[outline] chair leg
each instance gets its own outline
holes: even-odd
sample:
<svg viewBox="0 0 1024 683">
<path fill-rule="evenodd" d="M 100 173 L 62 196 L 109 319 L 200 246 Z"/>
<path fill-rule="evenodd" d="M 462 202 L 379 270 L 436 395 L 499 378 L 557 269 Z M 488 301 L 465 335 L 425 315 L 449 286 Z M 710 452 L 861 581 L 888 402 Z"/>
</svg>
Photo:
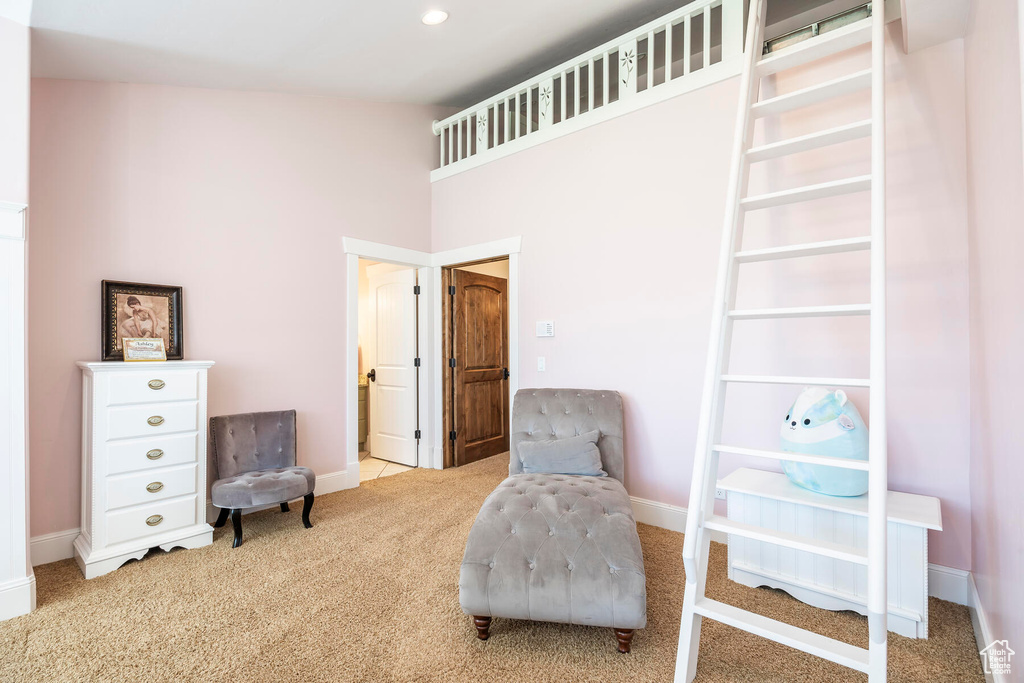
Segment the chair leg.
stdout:
<svg viewBox="0 0 1024 683">
<path fill-rule="evenodd" d="M 241 509 L 231 509 L 231 515 L 234 531 L 234 539 L 232 547 L 235 548 L 239 547 L 242 543 Z"/>
<path fill-rule="evenodd" d="M 219 528 L 224 526 L 231 511 L 227 508 L 220 508 L 220 510 L 218 518 L 214 525 L 215 527 Z"/>
<path fill-rule="evenodd" d="M 614 631 L 618 645 L 618 652 L 625 654 L 631 652 L 631 644 L 635 631 L 632 629 L 614 629 Z"/>
<path fill-rule="evenodd" d="M 280 507 L 282 512 L 288 512 L 290 511 L 288 501 L 280 503 Z"/>
<path fill-rule="evenodd" d="M 302 513 L 302 521 L 306 529 L 313 527 L 309 519 L 309 514 L 312 508 L 314 500 L 314 495 L 312 492 L 304 495 L 304 503 Z"/>
<path fill-rule="evenodd" d="M 477 637 L 481 640 L 487 640 L 489 637 L 489 629 L 493 618 L 489 616 L 474 616 L 473 619 L 474 624 L 477 630 Z"/>
</svg>

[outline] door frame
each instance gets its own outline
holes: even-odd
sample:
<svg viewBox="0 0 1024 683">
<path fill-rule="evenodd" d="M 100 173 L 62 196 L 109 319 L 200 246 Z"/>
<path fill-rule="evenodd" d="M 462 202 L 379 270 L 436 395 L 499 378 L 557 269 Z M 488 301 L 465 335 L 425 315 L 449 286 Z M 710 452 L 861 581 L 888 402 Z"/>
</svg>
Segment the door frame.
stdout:
<svg viewBox="0 0 1024 683">
<path fill-rule="evenodd" d="M 519 387 L 519 256 L 521 252 L 522 236 L 516 236 L 499 240 L 433 253 L 409 249 L 348 237 L 341 238 L 346 267 L 346 316 L 344 389 L 346 437 L 344 447 L 347 488 L 359 487 L 358 414 L 358 356 L 359 288 L 358 263 L 360 258 L 417 268 L 421 292 L 417 307 L 420 323 L 418 334 L 421 369 L 418 416 L 421 432 L 419 456 L 420 468 L 444 469 L 445 432 L 443 426 L 443 373 L 441 353 L 443 347 L 442 268 L 507 257 L 509 262 L 508 299 L 509 325 L 509 405 Z"/>
</svg>

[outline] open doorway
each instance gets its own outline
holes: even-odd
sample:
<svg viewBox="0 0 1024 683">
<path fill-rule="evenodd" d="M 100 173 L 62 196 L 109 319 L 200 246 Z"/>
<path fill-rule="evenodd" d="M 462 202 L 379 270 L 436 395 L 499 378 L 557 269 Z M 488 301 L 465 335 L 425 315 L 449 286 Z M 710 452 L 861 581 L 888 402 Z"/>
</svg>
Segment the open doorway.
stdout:
<svg viewBox="0 0 1024 683">
<path fill-rule="evenodd" d="M 418 466 L 419 404 L 418 301 L 419 292 L 417 268 L 359 259 L 358 405 L 359 476 L 362 481 L 406 472 Z"/>
<path fill-rule="evenodd" d="M 449 437 L 445 442 L 444 467 L 460 466 L 509 451 L 510 406 L 509 261 L 508 257 L 444 267 L 442 272 L 443 320 L 442 352 L 443 364 L 444 427 Z"/>
</svg>

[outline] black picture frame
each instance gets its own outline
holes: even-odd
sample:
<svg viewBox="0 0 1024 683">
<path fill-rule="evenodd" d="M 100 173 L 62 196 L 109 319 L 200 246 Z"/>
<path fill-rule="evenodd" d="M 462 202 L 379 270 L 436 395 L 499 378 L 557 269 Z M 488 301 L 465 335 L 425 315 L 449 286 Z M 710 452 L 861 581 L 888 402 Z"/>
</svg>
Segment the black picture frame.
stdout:
<svg viewBox="0 0 1024 683">
<path fill-rule="evenodd" d="M 123 361 L 123 350 L 120 346 L 120 338 L 127 336 L 160 336 L 164 338 L 167 360 L 183 360 L 183 331 L 182 287 L 107 280 L 102 280 L 102 361 Z M 139 313 L 128 316 L 128 310 L 134 310 Z"/>
</svg>

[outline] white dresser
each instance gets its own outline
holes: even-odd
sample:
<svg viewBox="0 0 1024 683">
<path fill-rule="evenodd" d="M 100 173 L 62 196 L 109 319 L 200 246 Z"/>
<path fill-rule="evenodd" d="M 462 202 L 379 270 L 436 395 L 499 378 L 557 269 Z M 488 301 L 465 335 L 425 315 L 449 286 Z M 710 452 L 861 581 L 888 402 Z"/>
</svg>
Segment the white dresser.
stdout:
<svg viewBox="0 0 1024 683">
<path fill-rule="evenodd" d="M 169 361 L 165 362 L 78 362 L 83 373 L 82 504 L 82 531 L 74 543 L 74 555 L 87 580 L 108 573 L 131 559 L 140 559 L 152 548 L 159 547 L 166 551 L 174 547 L 196 548 L 212 543 L 212 527 L 206 523 L 207 413 L 207 373 L 213 361 Z"/>
</svg>

